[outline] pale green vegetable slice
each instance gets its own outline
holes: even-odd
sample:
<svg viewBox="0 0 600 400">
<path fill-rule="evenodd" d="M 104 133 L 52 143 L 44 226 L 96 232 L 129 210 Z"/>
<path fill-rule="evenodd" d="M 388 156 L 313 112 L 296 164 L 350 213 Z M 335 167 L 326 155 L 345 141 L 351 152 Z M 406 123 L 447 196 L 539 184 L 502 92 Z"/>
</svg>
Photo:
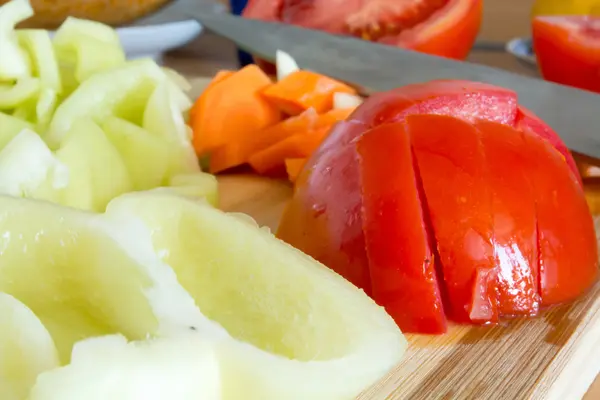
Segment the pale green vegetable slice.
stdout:
<svg viewBox="0 0 600 400">
<path fill-rule="evenodd" d="M 91 120 L 85 119 L 79 119 L 73 124 L 62 145 L 57 151 L 57 158 L 69 168 L 69 184 L 63 191 L 63 196 L 61 203 L 67 205 L 88 210 L 103 211 L 110 200 L 115 197 L 132 189 L 130 178 L 125 163 L 117 150 L 108 139 L 101 128 Z"/>
<path fill-rule="evenodd" d="M 27 77 L 18 79 L 15 84 L 10 83 L 0 84 L 0 109 L 10 109 L 18 107 L 21 104 L 35 97 L 39 93 L 40 87 L 40 81 L 36 78 Z"/>
<path fill-rule="evenodd" d="M 131 340 L 142 340 L 160 333 L 163 328 L 175 332 L 190 329 L 202 317 L 194 303 L 177 281 L 171 269 L 161 261 L 152 248 L 150 239 L 151 233 L 141 222 L 133 220 L 123 221 L 113 220 L 108 217 L 57 205 L 48 202 L 0 195 L 0 223 L 2 254 L 2 273 L 0 277 L 0 289 L 18 299 L 34 312 L 50 333 L 58 350 L 62 363 L 68 363 L 75 343 L 85 338 L 117 333 L 121 333 Z"/>
<path fill-rule="evenodd" d="M 62 88 L 61 79 L 57 61 L 52 43 L 48 31 L 44 30 L 31 30 L 17 30 L 19 41 L 27 51 L 33 63 L 33 75 L 39 78 L 43 89 L 51 89 L 60 94 Z"/>
<path fill-rule="evenodd" d="M 5 400 L 23 400 L 27 397 L 39 374 L 45 371 L 56 368 L 60 365 L 57 350 L 49 333 L 35 314 L 26 306 L 12 296 L 5 293 L 0 293 L 0 350 L 0 399 Z"/>
<path fill-rule="evenodd" d="M 59 101 L 57 92 L 54 90 L 49 88 L 45 88 L 41 90 L 41 91 L 36 104 L 36 123 L 39 131 L 41 132 L 46 130 L 50 123 L 52 117 L 57 106 Z"/>
<path fill-rule="evenodd" d="M 4 113 L 0 112 L 0 150 L 4 148 L 14 137 L 24 129 L 28 129 L 33 130 L 34 128 L 33 124 L 30 123 L 23 119 L 15 117 L 11 115 Z"/>
<path fill-rule="evenodd" d="M 165 79 L 165 75 L 158 65 L 150 60 L 134 60 L 114 69 L 102 72 L 94 75 L 85 81 L 67 98 L 58 107 L 45 138 L 51 147 L 57 147 L 75 120 L 84 117 L 90 118 L 95 121 L 101 121 L 108 116 L 113 114 L 114 110 L 120 105 L 128 101 L 130 97 L 135 97 L 136 93 L 141 86 L 147 85 L 147 81 L 160 81 Z"/>
<path fill-rule="evenodd" d="M 61 164 L 45 143 L 35 132 L 25 129 L 13 138 L 0 152 L 0 193 L 20 197 L 38 198 L 50 201 L 58 201 L 59 190 L 67 186 L 69 179 L 69 172 L 66 166 Z"/>
<path fill-rule="evenodd" d="M 133 189 L 138 190 L 143 190 L 155 187 L 160 186 L 166 176 L 169 160 L 169 152 L 164 140 L 151 134 L 144 129 L 125 120 L 117 117 L 109 116 L 102 125 L 106 135 L 119 152 L 127 167 L 132 183 Z"/>
<path fill-rule="evenodd" d="M 144 399 L 203 400 L 221 400 L 219 368 L 214 347 L 196 336 L 189 335 L 173 339 L 154 339 L 128 343 L 126 338 L 121 335 L 113 335 L 87 339 L 77 343 L 74 347 L 71 362 L 68 366 L 41 374 L 28 400 L 103 400 L 107 399 L 130 400 Z"/>
<path fill-rule="evenodd" d="M 0 7 L 0 81 L 16 79 L 31 76 L 31 67 L 26 55 L 19 45 L 17 36 L 14 28 L 17 24 L 33 15 L 34 11 L 27 0 L 13 0 Z"/>
<path fill-rule="evenodd" d="M 215 207 L 218 207 L 218 183 L 217 179 L 214 175 L 202 172 L 196 172 L 198 173 L 181 174 L 172 176 L 169 180 L 169 186 L 178 193 L 187 196 L 198 198 L 205 198 L 209 203 Z"/>
<path fill-rule="evenodd" d="M 144 114 L 143 127 L 150 132 L 165 139 L 171 149 L 169 173 L 172 174 L 196 172 L 200 171 L 199 163 L 189 137 L 186 125 L 181 111 L 173 100 L 171 88 L 166 80 L 162 80 L 158 85 L 150 97 Z"/>
</svg>

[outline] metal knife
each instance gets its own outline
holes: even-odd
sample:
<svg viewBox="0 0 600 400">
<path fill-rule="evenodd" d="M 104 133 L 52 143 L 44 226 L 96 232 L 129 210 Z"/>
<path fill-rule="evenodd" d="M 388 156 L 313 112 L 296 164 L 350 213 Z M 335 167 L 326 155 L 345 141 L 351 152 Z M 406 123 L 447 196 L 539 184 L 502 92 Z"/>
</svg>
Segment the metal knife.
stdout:
<svg viewBox="0 0 600 400">
<path fill-rule="evenodd" d="M 301 67 L 323 73 L 338 79 L 359 85 L 370 91 L 382 91 L 408 84 L 436 79 L 461 79 L 485 82 L 511 89 L 518 93 L 520 103 L 533 111 L 557 131 L 568 147 L 577 152 L 600 159 L 600 96 L 593 93 L 511 73 L 490 67 L 452 60 L 365 41 L 349 37 L 332 35 L 321 32 L 283 24 L 246 19 L 223 13 L 216 13 L 208 7 L 199 5 L 186 10 L 187 15 L 197 20 L 209 30 L 234 42 L 242 49 L 268 60 L 273 60 L 277 49 L 281 49 L 290 54 Z"/>
</svg>

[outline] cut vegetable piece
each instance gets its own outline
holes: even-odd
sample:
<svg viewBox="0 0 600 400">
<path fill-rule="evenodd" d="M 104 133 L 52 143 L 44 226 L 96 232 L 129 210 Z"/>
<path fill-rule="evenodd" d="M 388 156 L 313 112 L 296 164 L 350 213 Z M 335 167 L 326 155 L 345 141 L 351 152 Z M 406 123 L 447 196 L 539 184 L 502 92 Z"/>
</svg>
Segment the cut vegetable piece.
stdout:
<svg viewBox="0 0 600 400">
<path fill-rule="evenodd" d="M 564 303 L 580 296 L 596 282 L 598 275 L 598 252 L 593 220 L 586 202 L 584 193 L 575 176 L 565 165 L 565 158 L 549 142 L 526 131 L 523 135 L 527 148 L 527 173 L 523 174 L 529 178 L 535 195 L 539 254 L 539 284 L 542 306 Z"/>
<path fill-rule="evenodd" d="M 429 115 L 412 115 L 406 119 L 434 231 L 449 302 L 447 313 L 453 320 L 460 322 L 487 323 L 498 321 L 497 296 L 497 275 L 493 241 L 492 199 L 489 184 L 489 173 L 485 169 L 485 159 L 478 132 L 472 125 L 452 117 Z"/>
<path fill-rule="evenodd" d="M 57 92 L 53 89 L 47 88 L 42 88 L 42 89 L 36 103 L 35 110 L 36 121 L 36 125 L 39 131 L 42 132 L 46 131 L 50 123 L 56 109 L 58 105 L 59 101 Z"/>
<path fill-rule="evenodd" d="M 263 173 L 272 172 L 276 169 L 285 165 L 285 159 L 290 158 L 307 158 L 316 150 L 327 135 L 330 129 L 329 127 L 324 127 L 310 132 L 293 135 L 257 153 L 250 157 L 249 162 L 250 166 L 257 172 L 263 174 Z"/>
<path fill-rule="evenodd" d="M 40 81 L 36 78 L 28 78 L 30 77 L 17 80 L 15 84 L 8 84 L 0 83 L 0 109 L 9 109 L 17 107 L 21 104 L 31 99 L 39 93 L 40 87 Z"/>
<path fill-rule="evenodd" d="M 48 31 L 42 30 L 17 30 L 19 41 L 28 52 L 29 56 L 33 62 L 33 75 L 39 78 L 43 89 L 51 89 L 60 94 L 62 88 L 61 79 L 57 61 L 52 43 Z"/>
<path fill-rule="evenodd" d="M 33 125 L 26 121 L 4 113 L 0 112 L 0 150 L 4 148 L 14 137 L 24 129 L 28 129 L 32 130 L 34 129 Z"/>
<path fill-rule="evenodd" d="M 199 172 L 197 173 L 174 175 L 169 180 L 169 188 L 180 194 L 196 198 L 205 198 L 208 203 L 215 207 L 218 207 L 218 182 L 215 176 L 207 173 Z"/>
<path fill-rule="evenodd" d="M 291 115 L 297 115 L 309 108 L 314 108 L 319 114 L 330 110 L 333 106 L 333 94 L 337 92 L 356 94 L 355 90 L 349 86 L 326 76 L 310 71 L 304 70 L 300 70 L 292 73 L 280 81 L 266 88 L 262 93 L 267 99 L 285 113 Z"/>
<path fill-rule="evenodd" d="M 250 157 L 256 153 L 263 150 L 295 134 L 307 133 L 317 126 L 320 117 L 311 107 L 309 109 L 297 116 L 288 118 L 274 125 L 250 135 L 237 142 L 232 142 L 214 150 L 211 154 L 210 161 L 210 173 L 217 173 L 244 164 L 249 161 Z"/>
<path fill-rule="evenodd" d="M 289 158 L 285 160 L 285 165 L 288 178 L 292 183 L 296 181 L 297 178 L 300 174 L 305 164 L 306 164 L 307 158 Z"/>
<path fill-rule="evenodd" d="M 536 226 L 535 196 L 527 172 L 528 165 L 524 159 L 529 153 L 521 132 L 509 127 L 499 124 L 481 121 L 474 125 L 480 132 L 480 138 L 483 146 L 488 174 L 488 183 L 492 196 L 493 228 L 493 238 L 498 280 L 497 293 L 500 316 L 535 315 L 539 312 L 540 300 L 538 289 L 538 279 L 539 275 Z"/>
<path fill-rule="evenodd" d="M 210 85 L 197 100 L 190 118 L 190 123 L 194 132 L 193 143 L 197 154 L 202 155 L 226 144 L 244 140 L 247 136 L 276 123 L 280 121 L 280 113 L 260 95 L 260 91 L 272 84 L 271 79 L 255 65 L 249 65 L 227 77 Z"/>
<path fill-rule="evenodd" d="M 185 92 L 190 91 L 192 87 L 189 81 L 182 75 L 173 69 L 163 66 L 162 69 L 168 77 L 170 81 L 174 83 L 180 90 Z"/>
<path fill-rule="evenodd" d="M 103 211 L 110 200 L 115 197 L 132 189 L 131 181 L 125 163 L 117 150 L 107 138 L 101 128 L 90 120 L 81 119 L 75 122 L 57 153 L 57 158 L 69 167 L 69 185 L 64 189 L 62 203 L 71 206 L 88 210 Z"/>
<path fill-rule="evenodd" d="M 159 82 L 165 79 L 165 75 L 157 64 L 150 60 L 134 60 L 116 69 L 96 74 L 84 82 L 67 98 L 60 105 L 56 111 L 45 139 L 52 148 L 59 146 L 63 138 L 75 120 L 85 117 L 100 121 L 113 113 L 118 106 L 124 102 L 130 102 L 132 97 L 134 98 L 139 89 L 149 82 Z M 150 95 L 149 90 L 144 93 Z"/>
<path fill-rule="evenodd" d="M 157 85 L 148 102 L 143 117 L 143 127 L 149 132 L 162 139 L 169 151 L 169 157 L 168 174 L 198 172 L 200 169 L 198 161 L 186 129 L 186 125 L 181 111 L 173 100 L 172 93 L 166 80 L 163 80 Z"/>
<path fill-rule="evenodd" d="M 166 191 L 147 193 L 126 194 L 110 203 L 107 213 L 126 224 L 131 215 L 140 218 L 151 232 L 154 249 L 169 249 L 163 252 L 163 260 L 170 266 L 207 319 L 207 323 L 196 328 L 203 331 L 202 337 L 214 338 L 218 347 L 223 386 L 223 399 L 339 400 L 353 398 L 361 391 L 384 375 L 397 362 L 407 344 L 392 319 L 367 296 L 344 279 L 295 249 L 277 240 L 269 233 L 235 216 L 230 216 L 202 202 L 193 201 L 170 194 Z M 215 324 L 208 325 L 209 320 L 214 321 L 227 330 L 229 335 L 214 335 Z"/>
<path fill-rule="evenodd" d="M 50 333 L 58 350 L 62 363 L 69 363 L 73 343 L 85 338 L 120 332 L 130 340 L 141 340 L 164 331 L 175 332 L 188 331 L 190 326 L 195 326 L 202 317 L 192 300 L 176 280 L 171 269 L 160 260 L 152 248 L 150 240 L 151 233 L 138 221 L 128 220 L 126 224 L 110 216 L 101 216 L 41 201 L 0 196 L 0 228 L 6 238 L 3 242 L 3 264 L 0 276 L 0 289 L 18 299 L 34 312 Z"/>
<path fill-rule="evenodd" d="M 447 326 L 436 270 L 437 257 L 434 253 L 435 240 L 425 220 L 428 210 L 421 192 L 418 172 L 414 170 L 410 139 L 404 124 L 397 123 L 382 125 L 365 133 L 357 142 L 362 196 L 362 220 L 371 279 L 372 297 L 379 304 L 383 306 L 405 332 L 436 334 L 445 333 Z"/>
<path fill-rule="evenodd" d="M 25 20 L 33 15 L 34 11 L 27 0 L 12 0 L 0 7 L 0 47 L 2 56 L 0 66 L 0 81 L 7 80 L 20 79 L 31 76 L 31 68 L 27 56 L 20 47 L 14 27 L 20 22 Z"/>
<path fill-rule="evenodd" d="M 279 81 L 283 79 L 289 75 L 300 70 L 298 65 L 291 55 L 281 50 L 276 50 L 276 58 L 277 80 Z"/>
<path fill-rule="evenodd" d="M 127 168 L 131 181 L 133 190 L 144 190 L 160 186 L 166 177 L 171 155 L 166 141 L 158 137 L 151 134 L 144 129 L 120 118 L 109 116 L 102 125 L 102 127 L 107 137 L 112 144 L 118 151 Z"/>
<path fill-rule="evenodd" d="M 44 326 L 34 313 L 22 303 L 8 294 L 0 293 L 0 314 L 2 318 L 0 325 L 0 397 L 4 400 L 19 400 L 26 399 L 39 374 L 45 371 L 56 368 L 60 365 L 57 350 L 50 335 Z"/>
<path fill-rule="evenodd" d="M 30 130 L 24 129 L 5 146 L 0 153 L 0 193 L 20 197 L 26 197 L 42 199 L 50 201 L 58 201 L 60 189 L 66 187 L 69 181 L 69 172 L 66 166 L 61 163 L 37 134 Z"/>
<path fill-rule="evenodd" d="M 363 101 L 362 97 L 354 94 L 341 92 L 337 92 L 333 94 L 333 109 L 354 109 L 360 105 Z"/>
<path fill-rule="evenodd" d="M 28 400 L 90 400 L 113 399 L 125 400 L 148 399 L 187 399 L 220 400 L 221 383 L 218 363 L 214 349 L 209 343 L 201 341 L 197 335 L 172 339 L 154 339 L 128 343 L 126 338 L 121 335 L 113 335 L 83 340 L 74 346 L 70 364 L 65 367 L 40 374 Z"/>
<path fill-rule="evenodd" d="M 57 56 L 62 63 L 70 64 L 74 71 L 74 77 L 80 84 L 96 73 L 116 67 L 125 63 L 125 54 L 115 30 L 111 27 L 98 22 L 69 17 L 56 32 L 53 41 Z"/>
</svg>

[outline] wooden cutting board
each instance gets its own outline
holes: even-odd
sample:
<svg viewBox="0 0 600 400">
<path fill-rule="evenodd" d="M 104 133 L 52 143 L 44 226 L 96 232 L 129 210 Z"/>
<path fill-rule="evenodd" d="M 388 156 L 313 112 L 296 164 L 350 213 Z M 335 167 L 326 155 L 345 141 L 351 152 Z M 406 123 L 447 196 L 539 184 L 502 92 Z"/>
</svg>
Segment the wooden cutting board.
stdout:
<svg viewBox="0 0 600 400">
<path fill-rule="evenodd" d="M 385 378 L 362 394 L 358 399 L 365 400 L 393 399 L 398 400 L 476 400 L 574 400 L 582 398 L 600 370 L 600 282 L 586 297 L 576 303 L 559 307 L 535 319 L 514 321 L 503 326 L 487 327 L 453 326 L 445 336 L 408 335 L 409 346 L 402 362 Z M 285 204 L 292 194 L 291 186 L 285 182 L 248 175 L 233 175 L 220 177 L 221 207 L 228 211 L 244 212 L 255 218 L 259 224 L 268 226 L 275 232 Z M 600 392 L 594 390 L 588 393 L 586 400 L 600 399 Z M 596 231 L 600 233 L 600 216 L 596 221 Z"/>
</svg>

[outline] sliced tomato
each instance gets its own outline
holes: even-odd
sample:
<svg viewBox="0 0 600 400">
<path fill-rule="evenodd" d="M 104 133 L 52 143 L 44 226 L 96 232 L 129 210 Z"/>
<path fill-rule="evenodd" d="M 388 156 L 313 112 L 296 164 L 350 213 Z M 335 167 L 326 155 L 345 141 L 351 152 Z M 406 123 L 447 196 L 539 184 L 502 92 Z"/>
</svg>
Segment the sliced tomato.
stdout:
<svg viewBox="0 0 600 400">
<path fill-rule="evenodd" d="M 422 199 L 423 194 L 414 171 L 410 139 L 403 123 L 384 124 L 369 131 L 362 136 L 357 144 L 361 181 L 363 229 L 365 237 L 371 281 L 373 299 L 387 310 L 404 332 L 441 333 L 446 332 L 446 319 L 436 269 L 437 257 L 434 253 L 435 245 L 431 230 L 425 220 Z"/>
<path fill-rule="evenodd" d="M 369 40 L 451 58 L 464 59 L 468 54 L 478 33 L 481 22 L 483 0 L 412 0 L 408 1 L 382 0 L 250 0 L 243 13 L 245 17 L 264 20 L 277 21 L 338 34 L 350 35 Z"/>
<path fill-rule="evenodd" d="M 478 129 L 485 156 L 485 167 L 492 200 L 491 207 L 493 222 L 493 232 L 494 254 L 497 272 L 497 295 L 499 314 L 503 316 L 534 315 L 538 313 L 540 305 L 540 299 L 538 287 L 539 268 L 538 263 L 537 227 L 535 194 L 527 172 L 528 166 L 526 158 L 529 154 L 529 149 L 520 131 L 505 125 L 479 120 L 474 126 Z"/>
<path fill-rule="evenodd" d="M 407 123 L 435 235 L 450 305 L 449 315 L 453 320 L 463 322 L 496 322 L 498 318 L 496 291 L 496 276 L 493 239 L 492 198 L 488 171 L 484 169 L 485 157 L 478 131 L 471 125 L 456 118 L 433 115 L 417 115 L 408 117 Z"/>
<path fill-rule="evenodd" d="M 532 26 L 533 45 L 542 76 L 547 80 L 596 92 L 600 92 L 600 81 L 598 74 L 600 67 L 600 17 L 580 16 L 549 16 L 534 18 Z"/>
</svg>

